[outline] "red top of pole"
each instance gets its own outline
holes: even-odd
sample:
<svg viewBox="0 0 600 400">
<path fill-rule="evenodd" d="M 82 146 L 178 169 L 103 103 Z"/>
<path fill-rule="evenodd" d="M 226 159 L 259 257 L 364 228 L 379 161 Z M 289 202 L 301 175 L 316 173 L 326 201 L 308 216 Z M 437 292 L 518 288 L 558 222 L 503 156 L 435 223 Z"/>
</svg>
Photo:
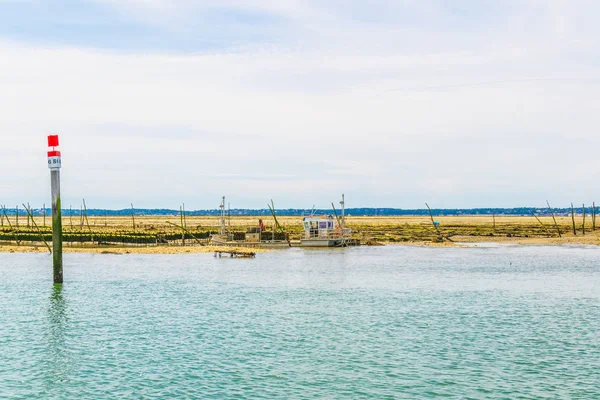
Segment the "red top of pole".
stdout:
<svg viewBox="0 0 600 400">
<path fill-rule="evenodd" d="M 59 146 L 59 139 L 58 135 L 49 135 L 48 138 L 48 147 L 55 147 Z"/>
</svg>

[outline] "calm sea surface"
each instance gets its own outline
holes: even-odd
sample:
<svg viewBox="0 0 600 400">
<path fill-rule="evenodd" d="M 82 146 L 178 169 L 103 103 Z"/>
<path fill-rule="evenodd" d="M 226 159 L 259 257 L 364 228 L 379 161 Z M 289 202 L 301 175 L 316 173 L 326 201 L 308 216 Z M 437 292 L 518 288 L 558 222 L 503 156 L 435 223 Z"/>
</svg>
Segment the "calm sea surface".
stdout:
<svg viewBox="0 0 600 400">
<path fill-rule="evenodd" d="M 279 398 L 283 399 L 334 398 L 492 398 L 521 399 L 560 398 L 600 399 L 600 249 L 579 247 L 423 248 L 386 246 L 314 251 L 295 249 L 259 254 L 256 259 L 215 259 L 212 254 L 161 255 L 121 255 L 65 254 L 65 283 L 61 290 L 51 285 L 51 257 L 46 254 L 0 254 L 0 398 Z"/>
</svg>

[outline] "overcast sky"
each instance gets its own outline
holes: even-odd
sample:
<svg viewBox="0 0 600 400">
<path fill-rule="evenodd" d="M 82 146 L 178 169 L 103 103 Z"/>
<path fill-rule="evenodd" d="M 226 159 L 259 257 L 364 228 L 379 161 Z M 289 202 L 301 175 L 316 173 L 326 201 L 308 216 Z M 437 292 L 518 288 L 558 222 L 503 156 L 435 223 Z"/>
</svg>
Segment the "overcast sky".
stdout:
<svg viewBox="0 0 600 400">
<path fill-rule="evenodd" d="M 556 206 L 600 200 L 600 94 L 600 1 L 550 0 L 289 0 L 0 0 L 0 204 L 49 204 L 49 174 L 46 164 L 46 134 L 59 133 L 63 155 L 62 182 L 63 205 L 78 207 L 83 196 L 91 208 L 127 208 L 132 201 L 137 208 L 176 208 L 184 201 L 187 209 L 216 208 L 223 194 L 234 208 L 263 208 L 272 197 L 277 207 L 325 208 L 345 192 L 348 206 L 423 208 L 426 201 L 434 208 L 540 206 L 548 199 Z"/>
</svg>

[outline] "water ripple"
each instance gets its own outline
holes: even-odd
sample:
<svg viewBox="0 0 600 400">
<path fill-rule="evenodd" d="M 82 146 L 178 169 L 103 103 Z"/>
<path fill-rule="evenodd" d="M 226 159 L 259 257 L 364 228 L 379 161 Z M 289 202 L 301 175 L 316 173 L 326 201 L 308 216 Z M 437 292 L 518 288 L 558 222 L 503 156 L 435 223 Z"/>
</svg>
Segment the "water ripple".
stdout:
<svg viewBox="0 0 600 400">
<path fill-rule="evenodd" d="M 506 248 L 442 249 L 400 247 L 366 248 L 319 252 L 295 250 L 267 253 L 254 260 L 215 259 L 209 255 L 146 256 L 138 255 L 115 257 L 79 254 L 65 254 L 65 286 L 51 287 L 49 258 L 33 254 L 0 254 L 0 305 L 0 398 L 295 398 L 473 398 L 596 398 L 600 384 L 600 253 L 593 248 L 517 247 Z"/>
</svg>

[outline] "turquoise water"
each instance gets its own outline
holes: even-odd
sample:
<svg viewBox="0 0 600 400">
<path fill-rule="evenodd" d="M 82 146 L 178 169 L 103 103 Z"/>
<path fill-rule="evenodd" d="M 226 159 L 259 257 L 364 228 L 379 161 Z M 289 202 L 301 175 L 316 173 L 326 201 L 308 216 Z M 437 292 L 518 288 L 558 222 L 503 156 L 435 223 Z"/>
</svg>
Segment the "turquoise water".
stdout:
<svg viewBox="0 0 600 400">
<path fill-rule="evenodd" d="M 256 259 L 216 259 L 210 254 L 160 255 L 115 255 L 65 254 L 65 283 L 61 289 L 51 286 L 51 258 L 46 254 L 0 254 L 0 398 L 279 398 L 286 399 L 331 398 L 501 398 L 511 399 L 600 398 L 600 249 L 578 247 L 426 248 L 393 246 L 325 251 L 295 249 L 259 254 Z"/>
</svg>

